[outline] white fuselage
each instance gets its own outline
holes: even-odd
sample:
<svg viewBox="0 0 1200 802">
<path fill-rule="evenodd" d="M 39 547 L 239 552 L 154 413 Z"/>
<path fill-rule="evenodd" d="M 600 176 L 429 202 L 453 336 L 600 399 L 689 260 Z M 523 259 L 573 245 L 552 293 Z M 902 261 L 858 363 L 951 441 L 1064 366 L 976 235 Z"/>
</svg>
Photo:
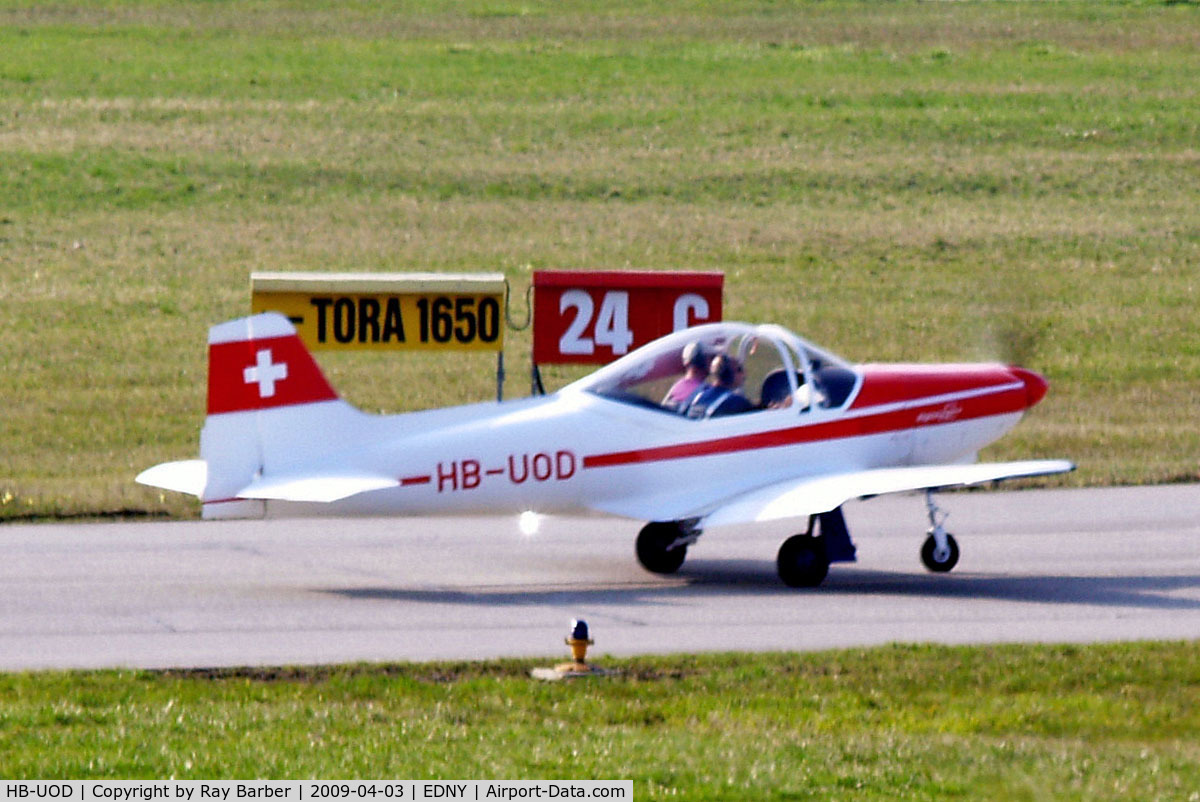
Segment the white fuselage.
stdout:
<svg viewBox="0 0 1200 802">
<path fill-rule="evenodd" d="M 667 521 L 757 487 L 786 479 L 888 467 L 965 461 L 1018 423 L 1020 409 L 955 419 L 956 401 L 927 398 L 866 409 L 767 410 L 755 414 L 699 421 L 623 404 L 577 390 L 539 398 L 380 417 L 348 412 L 345 420 L 332 425 L 322 403 L 273 412 L 275 427 L 297 431 L 320 425 L 328 430 L 327 447 L 319 453 L 306 452 L 301 458 L 328 471 L 392 475 L 400 484 L 330 503 L 205 498 L 204 517 L 327 515 L 406 515 L 539 512 L 558 513 L 597 509 L 638 518 L 647 507 L 657 511 L 655 518 Z M 295 470 L 294 455 L 267 455 L 263 472 Z"/>
</svg>

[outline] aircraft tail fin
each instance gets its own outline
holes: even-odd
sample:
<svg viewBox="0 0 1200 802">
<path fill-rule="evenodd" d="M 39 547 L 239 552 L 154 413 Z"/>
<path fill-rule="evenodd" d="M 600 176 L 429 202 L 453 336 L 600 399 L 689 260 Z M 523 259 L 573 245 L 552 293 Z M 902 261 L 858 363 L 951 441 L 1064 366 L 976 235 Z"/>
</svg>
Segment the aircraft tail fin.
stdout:
<svg viewBox="0 0 1200 802">
<path fill-rule="evenodd" d="M 277 313 L 266 313 L 214 325 L 209 332 L 209 362 L 207 412 L 209 416 L 240 412 L 261 411 L 336 400 L 337 396 L 287 318 Z"/>
<path fill-rule="evenodd" d="M 218 324 L 209 330 L 209 364 L 206 420 L 201 435 L 201 461 L 171 463 L 146 470 L 137 479 L 145 484 L 199 494 L 205 518 L 260 517 L 265 514 L 265 497 L 246 498 L 246 491 L 260 481 L 264 474 L 287 474 L 289 466 L 313 463 L 320 455 L 338 449 L 348 433 L 361 428 L 366 415 L 338 397 L 287 317 L 275 313 L 266 313 Z"/>
</svg>

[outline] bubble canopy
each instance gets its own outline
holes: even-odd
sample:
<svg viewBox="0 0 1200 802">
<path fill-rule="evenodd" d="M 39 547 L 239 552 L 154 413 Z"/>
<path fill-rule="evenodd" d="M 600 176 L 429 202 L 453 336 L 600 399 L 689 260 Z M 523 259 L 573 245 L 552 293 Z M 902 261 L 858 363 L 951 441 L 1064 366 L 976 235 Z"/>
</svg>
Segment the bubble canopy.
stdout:
<svg viewBox="0 0 1200 802">
<path fill-rule="evenodd" d="M 679 399 L 671 400 L 677 386 L 688 373 L 688 364 L 695 366 L 691 374 L 707 384 L 720 384 L 720 377 L 711 370 L 717 357 L 741 370 L 730 389 L 748 401 L 744 413 L 794 407 L 802 411 L 818 407 L 833 407 L 843 405 L 859 378 L 847 361 L 808 342 L 782 327 L 735 322 L 723 322 L 687 328 L 656 340 L 563 389 L 570 392 L 586 392 L 618 402 L 701 420 L 712 415 L 688 413 L 686 402 L 681 410 Z"/>
</svg>

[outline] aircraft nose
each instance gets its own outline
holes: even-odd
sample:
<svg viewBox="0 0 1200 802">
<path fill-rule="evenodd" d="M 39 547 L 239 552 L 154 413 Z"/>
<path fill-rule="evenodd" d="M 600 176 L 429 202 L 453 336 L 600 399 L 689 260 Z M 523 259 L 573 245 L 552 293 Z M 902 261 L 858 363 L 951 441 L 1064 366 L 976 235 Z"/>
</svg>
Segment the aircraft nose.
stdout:
<svg viewBox="0 0 1200 802">
<path fill-rule="evenodd" d="M 1048 389 L 1048 382 L 1043 376 L 1033 371 L 1013 366 L 1009 368 L 1016 378 L 1025 385 L 1027 396 L 1027 407 L 1031 407 L 1037 404 L 1045 395 Z"/>
</svg>

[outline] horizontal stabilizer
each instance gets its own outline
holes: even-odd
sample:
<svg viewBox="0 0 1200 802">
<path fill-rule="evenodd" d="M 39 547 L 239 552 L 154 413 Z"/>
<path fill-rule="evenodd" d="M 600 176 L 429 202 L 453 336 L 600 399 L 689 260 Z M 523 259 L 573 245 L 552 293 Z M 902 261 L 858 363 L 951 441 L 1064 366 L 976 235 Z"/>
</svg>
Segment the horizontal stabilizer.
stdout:
<svg viewBox="0 0 1200 802">
<path fill-rule="evenodd" d="M 236 494 L 237 498 L 329 503 L 365 492 L 400 486 L 399 480 L 394 478 L 368 475 L 329 475 L 325 476 L 259 478 Z"/>
<path fill-rule="evenodd" d="M 189 494 L 199 497 L 203 494 L 207 480 L 207 464 L 205 460 L 194 459 L 160 464 L 143 471 L 135 477 L 137 482 L 145 485 Z"/>
<path fill-rule="evenodd" d="M 704 517 L 704 526 L 766 521 L 805 516 L 828 512 L 853 499 L 898 492 L 966 486 L 1008 479 L 1046 475 L 1071 471 L 1075 467 L 1071 462 L 1062 460 L 1033 460 L 1019 462 L 921 466 L 877 469 L 791 480 L 755 490 L 734 498 L 714 509 Z"/>
</svg>

